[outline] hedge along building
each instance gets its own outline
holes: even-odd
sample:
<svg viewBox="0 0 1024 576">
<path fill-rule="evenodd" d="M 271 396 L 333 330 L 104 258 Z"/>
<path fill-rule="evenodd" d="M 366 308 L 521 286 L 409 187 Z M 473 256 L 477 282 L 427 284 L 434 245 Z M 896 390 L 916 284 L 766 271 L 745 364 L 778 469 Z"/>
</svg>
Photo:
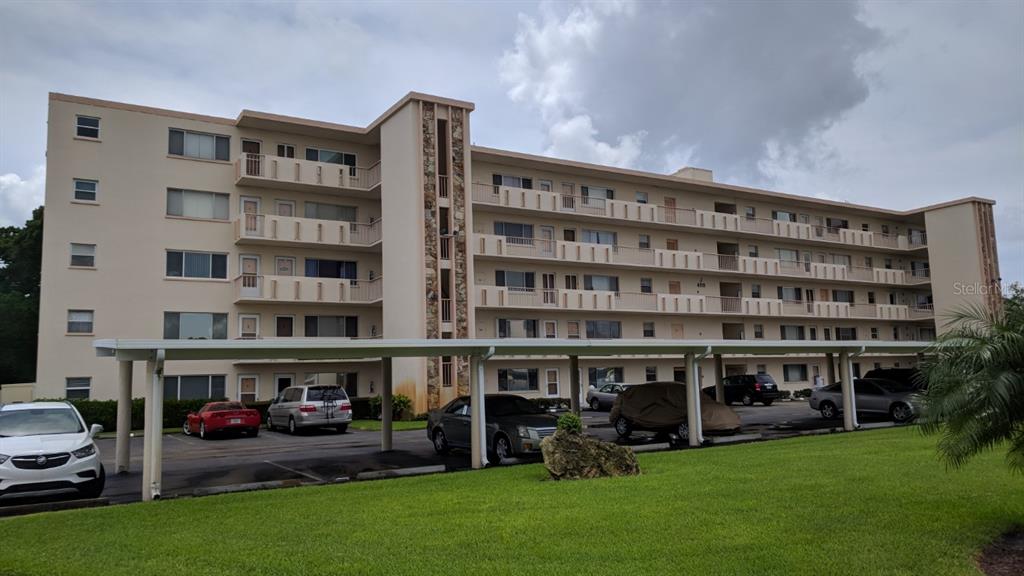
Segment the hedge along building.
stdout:
<svg viewBox="0 0 1024 576">
<path fill-rule="evenodd" d="M 146 391 L 142 492 L 144 501 L 160 497 L 162 477 L 162 436 L 159 432 L 162 420 L 167 363 L 187 365 L 194 361 L 225 360 L 309 360 L 382 358 L 382 451 L 392 450 L 393 367 L 403 358 L 425 358 L 462 357 L 470 360 L 468 391 L 471 401 L 471 461 L 473 469 L 487 465 L 486 420 L 484 397 L 489 363 L 493 357 L 566 357 L 572 366 L 578 365 L 580 357 L 616 358 L 623 355 L 654 357 L 667 354 L 681 356 L 686 367 L 688 442 L 691 447 L 699 447 L 704 441 L 700 416 L 701 396 L 696 367 L 701 358 L 715 355 L 752 354 L 772 355 L 811 352 L 838 355 L 841 375 L 845 431 L 857 429 L 855 396 L 853 392 L 853 364 L 856 357 L 870 353 L 919 354 L 928 343 L 859 341 L 802 343 L 781 341 L 763 342 L 644 340 L 492 339 L 405 339 L 401 340 L 295 339 L 291 340 L 243 340 L 219 342 L 212 340 L 98 340 L 94 343 L 99 359 L 114 357 L 118 362 L 118 418 L 115 463 L 116 473 L 127 471 L 130 462 L 131 395 L 136 362 L 143 365 L 146 379 L 142 384 Z M 570 385 L 573 411 L 579 414 L 581 385 L 578 370 Z M 717 397 L 725 398 L 719 379 Z"/>
<path fill-rule="evenodd" d="M 469 145 L 473 103 L 411 92 L 364 128 L 245 110 L 232 119 L 56 94 L 50 96 L 37 397 L 116 397 L 117 370 L 91 353 L 93 338 L 206 339 L 217 341 L 316 338 L 458 339 L 703 340 L 885 343 L 930 340 L 941 327 L 935 321 L 959 302 L 997 300 L 998 268 L 989 200 L 974 197 L 905 212 L 794 196 L 715 182 L 711 171 L 689 168 L 665 175 L 591 165 Z M 272 399 L 282 387 L 307 381 L 341 383 L 353 397 L 378 395 L 384 375 L 378 358 L 277 358 L 215 359 L 170 366 L 164 388 L 168 398 L 221 397 L 251 401 Z M 487 388 L 535 396 L 567 396 L 568 382 L 581 372 L 584 386 L 614 380 L 687 379 L 684 357 L 589 356 L 574 365 L 564 356 L 498 357 L 487 363 Z M 468 390 L 470 366 L 465 356 L 397 357 L 392 365 L 395 391 L 412 397 L 417 413 L 440 405 Z M 768 371 L 787 389 L 810 387 L 816 374 L 832 380 L 836 360 L 808 346 L 801 355 L 725 354 L 703 359 L 698 379 L 709 385 L 715 374 Z M 913 355 L 875 352 L 859 357 L 852 370 L 914 363 Z"/>
</svg>

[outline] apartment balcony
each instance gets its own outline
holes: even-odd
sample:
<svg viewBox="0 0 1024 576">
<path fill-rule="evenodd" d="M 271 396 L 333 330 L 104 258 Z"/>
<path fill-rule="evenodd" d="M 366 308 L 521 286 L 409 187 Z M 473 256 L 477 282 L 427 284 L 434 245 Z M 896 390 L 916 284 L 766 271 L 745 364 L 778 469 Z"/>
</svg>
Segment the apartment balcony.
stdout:
<svg viewBox="0 0 1024 576">
<path fill-rule="evenodd" d="M 655 293 L 523 288 L 491 286 L 478 286 L 477 306 L 482 308 L 547 309 L 579 311 L 650 313 L 772 317 L 797 317 L 823 319 L 861 319 L 898 321 L 931 319 L 931 311 L 902 305 L 854 304 L 840 302 L 818 302 L 786 301 L 777 299 Z"/>
<path fill-rule="evenodd" d="M 521 258 L 566 263 L 629 266 L 675 271 L 718 272 L 730 274 L 800 278 L 824 281 L 854 281 L 867 283 L 893 285 L 915 285 L 927 283 L 927 278 L 916 278 L 912 283 L 910 273 L 899 270 L 868 268 L 813 262 L 799 262 L 757 257 L 672 250 L 643 248 L 484 234 L 475 234 L 474 248 L 476 256 Z"/>
<path fill-rule="evenodd" d="M 234 222 L 236 244 L 292 245 L 313 248 L 322 248 L 343 247 L 355 249 L 365 249 L 379 247 L 382 236 L 382 224 L 381 219 L 371 223 L 323 220 L 264 214 L 242 214 Z"/>
<path fill-rule="evenodd" d="M 372 280 L 360 280 L 291 276 L 241 275 L 234 280 L 236 304 L 275 303 L 324 305 L 325 304 L 356 304 L 363 305 L 378 304 L 382 302 L 382 278 L 378 277 Z"/>
<path fill-rule="evenodd" d="M 236 186 L 255 186 L 279 189 L 313 192 L 338 191 L 370 192 L 378 189 L 381 181 L 380 161 L 368 167 L 352 166 L 259 154 L 244 153 L 235 161 L 236 173 Z"/>
<path fill-rule="evenodd" d="M 898 250 L 912 250 L 925 247 L 927 239 L 925 233 L 916 233 L 908 237 L 904 235 L 888 235 L 867 231 L 821 226 L 804 223 L 758 218 L 687 208 L 679 208 L 600 198 L 568 195 L 555 192 L 519 188 L 482 183 L 473 183 L 473 199 L 477 204 L 496 206 L 519 210 L 575 215 L 613 220 L 626 225 L 665 225 L 733 235 L 769 236 L 782 239 L 821 242 L 861 248 L 876 248 Z"/>
</svg>

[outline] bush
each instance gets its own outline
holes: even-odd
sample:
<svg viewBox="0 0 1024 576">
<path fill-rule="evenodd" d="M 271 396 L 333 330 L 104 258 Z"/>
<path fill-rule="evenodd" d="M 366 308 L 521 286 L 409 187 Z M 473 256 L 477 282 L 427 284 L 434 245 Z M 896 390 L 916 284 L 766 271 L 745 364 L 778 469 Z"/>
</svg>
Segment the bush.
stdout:
<svg viewBox="0 0 1024 576">
<path fill-rule="evenodd" d="M 360 398 L 351 398 L 353 409 L 353 419 L 381 419 L 381 405 L 382 401 L 381 396 L 377 396 Z M 392 398 L 392 418 L 396 420 L 408 420 L 413 419 L 412 406 L 412 401 L 408 396 L 401 394 L 395 394 Z"/>
<path fill-rule="evenodd" d="M 812 393 L 812 389 L 808 388 L 803 389 L 792 392 L 792 396 L 794 399 L 809 398 Z"/>
<path fill-rule="evenodd" d="M 105 431 L 117 431 L 117 400 L 71 400 L 71 402 L 81 414 L 87 425 L 98 424 L 102 425 Z M 204 399 L 182 400 L 164 399 L 163 408 L 162 428 L 176 428 L 181 427 L 188 413 L 198 411 L 204 404 L 217 400 Z M 134 398 L 132 402 L 132 414 L 131 421 L 133 430 L 140 430 L 144 428 L 145 402 L 144 398 Z M 265 420 L 267 409 L 270 403 L 267 401 L 248 404 L 247 407 L 258 410 L 261 415 L 261 420 Z"/>
<path fill-rule="evenodd" d="M 579 416 L 571 412 L 567 412 L 559 417 L 557 423 L 557 429 L 560 431 L 564 431 L 574 433 L 578 433 L 582 432 L 582 422 Z"/>
</svg>

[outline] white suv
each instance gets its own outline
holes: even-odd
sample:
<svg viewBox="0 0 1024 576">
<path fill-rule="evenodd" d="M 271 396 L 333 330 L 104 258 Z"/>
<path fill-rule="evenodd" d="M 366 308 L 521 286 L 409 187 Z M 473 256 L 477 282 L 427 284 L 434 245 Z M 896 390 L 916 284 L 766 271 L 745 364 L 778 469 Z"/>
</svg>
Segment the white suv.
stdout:
<svg viewBox="0 0 1024 576">
<path fill-rule="evenodd" d="M 69 403 L 57 402 L 37 402 L 0 406 L 0 497 L 8 493 L 74 488 L 87 497 L 100 497 L 105 481 L 105 473 L 93 438 L 104 429 L 99 424 L 87 429 L 79 411 Z"/>
</svg>

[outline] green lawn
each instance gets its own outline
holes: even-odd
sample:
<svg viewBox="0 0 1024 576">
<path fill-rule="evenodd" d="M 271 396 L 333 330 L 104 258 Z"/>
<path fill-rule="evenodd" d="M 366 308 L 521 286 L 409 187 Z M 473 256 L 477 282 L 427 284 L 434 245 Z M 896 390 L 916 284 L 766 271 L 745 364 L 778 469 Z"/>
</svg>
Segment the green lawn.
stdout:
<svg viewBox="0 0 1024 576">
<path fill-rule="evenodd" d="M 393 431 L 416 430 L 424 430 L 426 426 L 426 420 L 400 421 L 393 421 Z M 353 429 L 367 431 L 381 431 L 381 422 L 378 420 L 353 420 L 349 427 Z"/>
<path fill-rule="evenodd" d="M 947 472 L 935 457 L 933 438 L 922 438 L 913 427 L 704 449 L 641 455 L 642 477 L 570 482 L 548 481 L 540 465 L 359 483 L 236 494 L 0 519 L 0 574 L 198 575 L 203 574 L 712 574 L 800 575 L 863 574 L 976 574 L 972 555 L 998 534 L 1024 519 L 1024 479 L 1008 474 L 998 453 L 986 455 L 959 472 Z"/>
</svg>

